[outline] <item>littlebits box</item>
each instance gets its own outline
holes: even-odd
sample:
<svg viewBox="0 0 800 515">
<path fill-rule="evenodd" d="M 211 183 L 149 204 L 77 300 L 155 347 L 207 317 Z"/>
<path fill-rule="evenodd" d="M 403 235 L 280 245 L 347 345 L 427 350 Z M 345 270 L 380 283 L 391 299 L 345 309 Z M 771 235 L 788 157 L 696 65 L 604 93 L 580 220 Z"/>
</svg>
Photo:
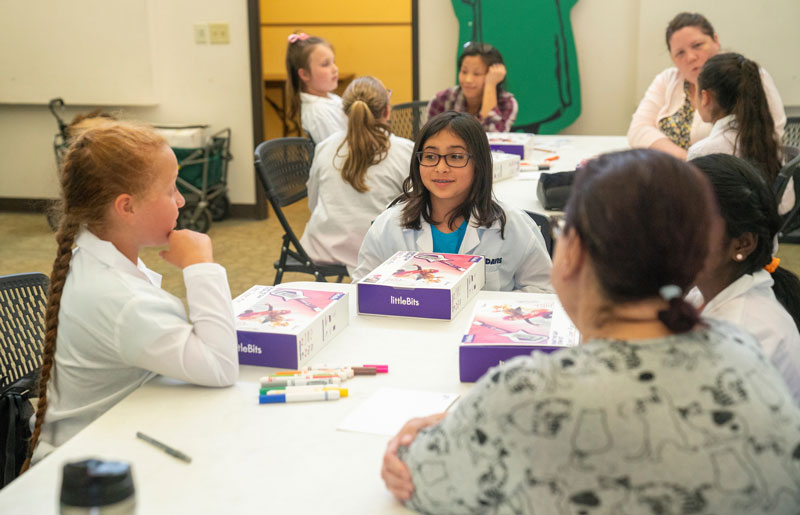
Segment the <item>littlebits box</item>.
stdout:
<svg viewBox="0 0 800 515">
<path fill-rule="evenodd" d="M 518 176 L 520 172 L 520 164 L 521 160 L 518 155 L 499 152 L 492 152 L 493 170 L 493 182 L 496 182 L 512 178 Z"/>
<path fill-rule="evenodd" d="M 562 348 L 578 345 L 580 341 L 580 335 L 554 294 L 535 294 L 524 293 L 507 295 L 494 299 L 480 299 L 477 303 L 468 332 L 463 338 L 459 349 L 460 377 L 461 382 L 473 382 L 479 379 L 488 369 L 516 356 L 529 355 L 535 350 L 549 352 Z"/>
<path fill-rule="evenodd" d="M 492 151 L 518 155 L 522 159 L 530 159 L 534 152 L 534 135 L 529 133 L 512 133 L 488 132 L 487 137 Z"/>
<path fill-rule="evenodd" d="M 296 369 L 305 365 L 309 360 L 314 355 L 346 327 L 349 321 L 348 296 L 343 292 L 320 291 L 256 285 L 233 300 L 237 331 L 239 360 L 240 364 Z"/>
<path fill-rule="evenodd" d="M 477 293 L 485 283 L 485 264 L 482 256 L 401 251 L 391 257 L 357 284 L 359 313 L 364 314 L 386 315 L 451 320 Z"/>
</svg>

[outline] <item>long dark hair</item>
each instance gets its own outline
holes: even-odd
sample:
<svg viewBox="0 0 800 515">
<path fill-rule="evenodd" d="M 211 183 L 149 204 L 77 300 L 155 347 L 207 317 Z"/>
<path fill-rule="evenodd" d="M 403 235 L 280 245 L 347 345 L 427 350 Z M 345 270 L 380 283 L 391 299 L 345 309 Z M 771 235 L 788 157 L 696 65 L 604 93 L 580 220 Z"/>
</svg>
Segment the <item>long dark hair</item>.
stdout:
<svg viewBox="0 0 800 515">
<path fill-rule="evenodd" d="M 772 184 L 775 180 L 781 168 L 778 143 L 776 139 L 774 123 L 763 87 L 758 64 L 736 53 L 723 53 L 707 59 L 698 77 L 698 91 L 708 90 L 712 93 L 720 112 L 714 114 L 716 118 L 731 114 L 735 115 L 735 125 L 738 130 L 735 146 L 741 156 L 750 161 L 763 170 Z"/>
<path fill-rule="evenodd" d="M 490 227 L 496 220 L 500 221 L 502 238 L 506 221 L 505 212 L 492 197 L 492 157 L 486 134 L 478 121 L 470 114 L 448 111 L 431 118 L 423 127 L 416 140 L 410 166 L 410 173 L 403 183 L 403 193 L 398 201 L 404 201 L 402 220 L 403 227 L 417 230 L 421 229 L 421 219 L 434 226 L 442 222 L 433 220 L 431 212 L 431 202 L 430 193 L 422 182 L 416 153 L 423 149 L 427 140 L 443 130 L 451 131 L 465 142 L 474 167 L 474 178 L 466 200 L 451 213 L 447 223 L 451 229 L 455 229 L 454 222 L 456 218 L 461 217 L 468 221 L 471 215 L 479 226 Z"/>
<path fill-rule="evenodd" d="M 698 29 L 704 34 L 712 38 L 714 37 L 715 31 L 713 27 L 706 17 L 701 14 L 697 13 L 681 12 L 674 17 L 668 24 L 665 35 L 667 48 L 671 51 L 670 44 L 670 40 L 673 34 L 679 30 L 686 27 L 694 27 Z"/>
<path fill-rule="evenodd" d="M 766 182 L 761 174 L 749 163 L 737 157 L 724 154 L 712 154 L 691 160 L 691 164 L 697 167 L 708 177 L 715 193 L 721 214 L 725 222 L 727 239 L 734 238 L 748 232 L 753 234 L 757 241 L 755 250 L 739 263 L 734 280 L 745 274 L 753 274 L 771 263 L 774 238 L 781 225 L 781 219 L 777 211 L 777 203 L 772 189 Z M 791 272 L 779 266 L 773 273 L 773 290 L 780 303 L 784 306 L 800 330 L 800 280 Z"/>
<path fill-rule="evenodd" d="M 713 196 L 707 180 L 696 170 L 682 161 L 657 151 L 640 149 L 606 154 L 589 162 L 578 172 L 566 210 L 566 230 L 574 229 L 591 259 L 604 294 L 613 303 L 625 303 L 661 296 L 663 287 L 673 284 L 685 292 L 701 269 L 708 250 L 708 223 L 714 208 Z M 669 300 L 669 309 L 659 312 L 659 319 L 674 333 L 686 332 L 697 324 L 700 315 L 678 294 Z"/>
<path fill-rule="evenodd" d="M 474 42 L 470 42 L 465 45 L 464 51 L 460 55 L 457 62 L 457 70 L 460 71 L 463 62 L 466 57 L 475 56 L 480 56 L 487 69 L 495 64 L 504 64 L 504 61 L 499 51 L 493 46 L 487 43 Z M 498 97 L 504 91 L 505 77 L 497 86 L 496 93 Z"/>
</svg>

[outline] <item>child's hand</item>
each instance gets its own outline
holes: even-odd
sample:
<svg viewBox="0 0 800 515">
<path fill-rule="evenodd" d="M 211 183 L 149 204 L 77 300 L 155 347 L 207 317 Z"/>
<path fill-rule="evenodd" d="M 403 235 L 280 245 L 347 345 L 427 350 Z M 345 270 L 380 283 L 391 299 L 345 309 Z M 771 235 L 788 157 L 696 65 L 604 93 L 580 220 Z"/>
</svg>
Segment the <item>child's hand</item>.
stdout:
<svg viewBox="0 0 800 515">
<path fill-rule="evenodd" d="M 164 260 L 182 269 L 188 266 L 199 263 L 209 263 L 213 262 L 213 257 L 211 240 L 207 235 L 189 230 L 172 230 L 169 235 L 168 241 L 169 249 L 160 251 L 159 254 Z"/>
<path fill-rule="evenodd" d="M 490 85 L 495 86 L 501 82 L 505 78 L 506 74 L 506 67 L 502 64 L 497 63 L 490 66 L 487 73 L 486 77 L 485 82 Z"/>
</svg>

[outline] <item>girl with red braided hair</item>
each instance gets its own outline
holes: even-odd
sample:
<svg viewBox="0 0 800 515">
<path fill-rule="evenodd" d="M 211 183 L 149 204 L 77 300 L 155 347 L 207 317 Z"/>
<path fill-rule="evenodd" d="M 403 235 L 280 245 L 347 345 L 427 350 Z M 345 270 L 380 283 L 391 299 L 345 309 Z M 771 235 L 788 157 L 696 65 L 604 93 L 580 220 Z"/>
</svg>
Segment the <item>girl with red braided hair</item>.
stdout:
<svg viewBox="0 0 800 515">
<path fill-rule="evenodd" d="M 225 269 L 213 262 L 211 241 L 206 235 L 175 228 L 179 209 L 185 202 L 176 187 L 177 161 L 166 141 L 149 128 L 111 120 L 83 131 L 75 138 L 66 155 L 60 177 L 63 214 L 56 235 L 58 248 L 53 267 L 45 323 L 45 337 L 38 404 L 28 457 L 22 470 L 27 470 L 39 439 L 58 446 L 144 383 L 159 373 L 203 386 L 227 386 L 236 381 L 238 370 L 234 317 Z M 147 268 L 138 256 L 142 247 L 167 245 L 160 257 L 183 270 L 190 319 L 181 301 L 160 288 L 161 276 Z"/>
</svg>

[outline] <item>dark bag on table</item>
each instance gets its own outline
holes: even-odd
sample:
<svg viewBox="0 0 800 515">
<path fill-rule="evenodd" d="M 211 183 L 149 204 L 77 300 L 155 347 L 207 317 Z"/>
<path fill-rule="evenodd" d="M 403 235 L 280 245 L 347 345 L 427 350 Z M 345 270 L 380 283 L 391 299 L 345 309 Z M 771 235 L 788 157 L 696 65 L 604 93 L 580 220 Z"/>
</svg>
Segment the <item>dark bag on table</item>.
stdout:
<svg viewBox="0 0 800 515">
<path fill-rule="evenodd" d="M 537 196 L 544 209 L 549 210 L 563 210 L 569 196 L 574 179 L 575 171 L 566 171 L 568 172 L 546 173 L 541 173 L 538 183 L 537 190 Z"/>
</svg>

